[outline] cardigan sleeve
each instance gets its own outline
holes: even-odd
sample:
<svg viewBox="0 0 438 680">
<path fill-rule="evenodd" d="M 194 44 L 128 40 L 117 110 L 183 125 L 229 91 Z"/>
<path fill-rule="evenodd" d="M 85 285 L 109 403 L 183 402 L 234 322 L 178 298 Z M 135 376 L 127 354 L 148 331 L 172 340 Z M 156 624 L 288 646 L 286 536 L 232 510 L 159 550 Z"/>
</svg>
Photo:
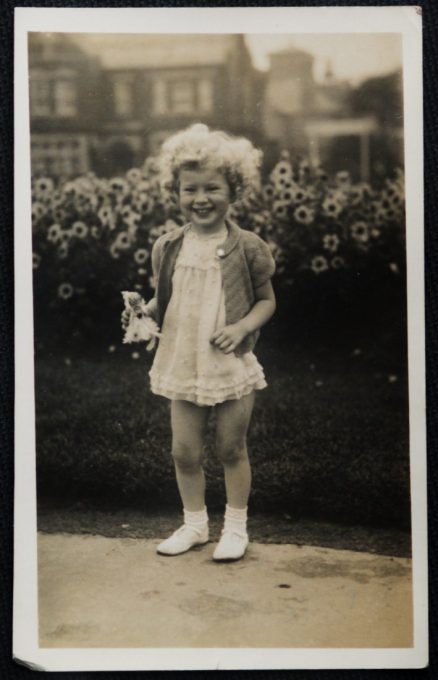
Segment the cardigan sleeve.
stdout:
<svg viewBox="0 0 438 680">
<path fill-rule="evenodd" d="M 259 237 L 257 237 L 250 261 L 250 271 L 253 288 L 257 288 L 265 283 L 272 277 L 275 272 L 275 262 L 268 245 Z"/>
</svg>

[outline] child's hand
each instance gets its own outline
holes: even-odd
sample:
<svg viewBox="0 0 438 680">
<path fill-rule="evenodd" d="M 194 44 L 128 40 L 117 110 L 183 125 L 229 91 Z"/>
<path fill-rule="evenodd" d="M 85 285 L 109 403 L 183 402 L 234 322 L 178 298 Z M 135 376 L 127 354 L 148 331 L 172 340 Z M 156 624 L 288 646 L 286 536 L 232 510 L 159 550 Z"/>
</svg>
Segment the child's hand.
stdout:
<svg viewBox="0 0 438 680">
<path fill-rule="evenodd" d="M 130 320 L 131 316 L 131 312 L 130 310 L 125 308 L 122 313 L 121 316 L 121 322 L 122 328 L 125 332 L 126 331 L 129 325 Z"/>
<path fill-rule="evenodd" d="M 155 319 L 155 318 L 157 311 L 157 299 L 155 298 L 151 298 L 147 304 L 142 308 L 143 313 L 148 317 Z"/>
<path fill-rule="evenodd" d="M 215 331 L 210 340 L 211 344 L 222 351 L 226 354 L 234 352 L 235 350 L 245 337 L 247 333 L 246 329 L 239 323 L 231 324 Z"/>
</svg>

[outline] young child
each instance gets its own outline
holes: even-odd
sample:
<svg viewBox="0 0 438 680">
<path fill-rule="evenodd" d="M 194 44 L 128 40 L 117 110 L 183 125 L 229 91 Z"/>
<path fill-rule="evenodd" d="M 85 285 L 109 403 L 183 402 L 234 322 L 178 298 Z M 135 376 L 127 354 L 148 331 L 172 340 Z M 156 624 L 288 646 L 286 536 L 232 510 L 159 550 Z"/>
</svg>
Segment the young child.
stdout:
<svg viewBox="0 0 438 680">
<path fill-rule="evenodd" d="M 222 535 L 213 555 L 214 560 L 235 560 L 244 556 L 248 543 L 246 525 L 251 476 L 246 439 L 256 391 L 266 386 L 263 370 L 252 351 L 258 337 L 260 327 L 270 319 L 275 309 L 275 298 L 270 280 L 276 267 L 267 244 L 254 233 L 242 229 L 226 217 L 230 204 L 258 181 L 261 153 L 246 139 L 231 137 L 219 131 L 210 131 L 204 124 L 197 124 L 169 138 L 162 147 L 160 162 L 163 185 L 178 201 L 187 224 L 163 235 L 155 243 L 151 254 L 157 294 L 148 304 L 148 312 L 157 322 L 162 334 L 150 373 L 152 392 L 170 399 L 173 456 L 178 487 L 183 504 L 184 524 L 157 547 L 158 554 L 177 555 L 208 541 L 208 518 L 205 503 L 205 481 L 203 469 L 203 442 L 211 407 L 216 411 L 216 450 L 224 469 L 227 505 Z"/>
</svg>

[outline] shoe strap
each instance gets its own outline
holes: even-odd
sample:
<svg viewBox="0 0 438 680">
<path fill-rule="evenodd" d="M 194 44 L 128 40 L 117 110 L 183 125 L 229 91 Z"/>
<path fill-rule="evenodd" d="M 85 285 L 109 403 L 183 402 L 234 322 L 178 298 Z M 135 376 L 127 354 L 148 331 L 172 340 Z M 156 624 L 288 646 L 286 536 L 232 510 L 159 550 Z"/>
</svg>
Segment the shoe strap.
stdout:
<svg viewBox="0 0 438 680">
<path fill-rule="evenodd" d="M 222 530 L 221 535 L 230 534 L 234 534 L 241 538 L 248 538 L 248 534 L 247 533 L 243 531 L 239 531 L 238 529 L 232 528 L 228 528 L 224 527 Z"/>
<path fill-rule="evenodd" d="M 199 536 L 203 535 L 202 534 L 203 529 L 199 529 L 196 527 L 190 525 L 184 524 L 174 533 L 177 534 L 181 534 L 184 530 L 189 530 L 195 533 Z"/>
</svg>

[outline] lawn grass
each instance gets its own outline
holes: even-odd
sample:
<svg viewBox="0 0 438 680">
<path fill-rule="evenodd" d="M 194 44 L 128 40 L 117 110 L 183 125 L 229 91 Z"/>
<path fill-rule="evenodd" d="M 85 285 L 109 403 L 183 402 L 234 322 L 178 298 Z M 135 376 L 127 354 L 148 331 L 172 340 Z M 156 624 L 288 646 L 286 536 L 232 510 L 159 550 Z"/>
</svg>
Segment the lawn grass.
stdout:
<svg viewBox="0 0 438 680">
<path fill-rule="evenodd" d="M 309 517 L 335 521 L 404 528 L 409 526 L 408 410 L 406 377 L 397 356 L 380 352 L 372 344 L 320 349 L 269 342 L 269 338 L 259 343 L 257 353 L 265 369 L 269 387 L 258 393 L 248 442 L 253 470 L 251 505 L 254 511 L 283 512 L 293 519 Z M 170 432 L 167 400 L 149 394 L 147 373 L 152 357 L 140 347 L 138 360 L 131 359 L 132 349 L 125 346 L 81 356 L 47 354 L 36 357 L 36 409 L 38 482 L 40 499 L 82 499 L 115 507 L 178 508 L 179 502 L 170 455 Z M 224 497 L 222 469 L 215 458 L 211 432 L 206 447 L 207 502 L 212 509 L 223 507 Z"/>
</svg>

